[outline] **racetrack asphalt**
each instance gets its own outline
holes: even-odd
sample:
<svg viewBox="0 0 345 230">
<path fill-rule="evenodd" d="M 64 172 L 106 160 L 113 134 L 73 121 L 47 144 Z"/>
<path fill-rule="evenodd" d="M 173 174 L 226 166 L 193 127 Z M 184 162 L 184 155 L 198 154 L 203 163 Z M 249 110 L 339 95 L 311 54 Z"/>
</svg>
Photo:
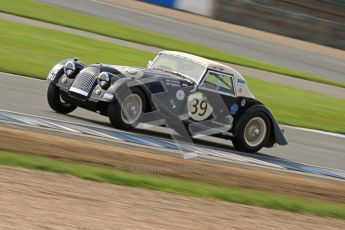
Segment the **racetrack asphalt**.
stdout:
<svg viewBox="0 0 345 230">
<path fill-rule="evenodd" d="M 48 84 L 46 81 L 0 73 L 0 84 L 2 89 L 0 92 L 0 107 L 1 109 L 51 118 L 67 121 L 104 127 L 110 127 L 108 118 L 82 109 L 78 109 L 69 115 L 63 115 L 53 112 L 49 107 L 46 100 L 46 91 Z M 320 133 L 301 130 L 293 128 L 285 127 L 285 132 L 289 142 L 289 146 L 280 146 L 270 149 L 264 149 L 259 153 L 272 157 L 276 157 L 291 161 L 319 166 L 324 167 L 345 170 L 345 138 L 340 136 L 333 136 Z M 202 140 L 198 140 L 197 143 L 222 149 L 230 152 L 234 151 L 229 141 L 220 139 L 207 137 Z M 141 133 L 153 136 L 167 136 L 167 132 L 158 127 L 151 131 L 139 130 Z"/>
<path fill-rule="evenodd" d="M 157 33 L 205 45 L 220 50 L 237 54 L 270 63 L 316 74 L 337 81 L 345 82 L 345 58 L 337 58 L 291 47 L 278 44 L 236 34 L 189 23 L 153 14 L 115 5 L 105 4 L 99 1 L 89 0 L 62 0 L 58 1 L 52 0 L 39 0 L 43 2 L 96 16 Z"/>
<path fill-rule="evenodd" d="M 279 74 L 264 71 L 241 66 L 228 63 L 224 63 L 234 68 L 241 73 L 245 75 L 249 75 L 254 78 L 284 85 L 290 86 L 296 88 L 310 91 L 326 95 L 345 99 L 345 88 L 338 87 L 319 83 L 301 79 L 299 79 Z M 73 34 L 102 41 L 117 45 L 123 46 L 140 50 L 148 52 L 157 53 L 163 50 L 158 48 L 135 43 L 118 39 L 108 37 L 80 30 L 44 22 L 21 17 L 3 13 L 0 13 L 0 19 L 16 22 L 48 29 L 52 29 Z"/>
</svg>

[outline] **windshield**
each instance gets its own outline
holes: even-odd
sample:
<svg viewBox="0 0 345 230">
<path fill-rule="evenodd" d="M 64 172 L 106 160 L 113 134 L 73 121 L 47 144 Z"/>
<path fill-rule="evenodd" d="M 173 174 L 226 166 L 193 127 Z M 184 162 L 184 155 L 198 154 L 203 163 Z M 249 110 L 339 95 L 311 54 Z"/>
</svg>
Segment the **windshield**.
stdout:
<svg viewBox="0 0 345 230">
<path fill-rule="evenodd" d="M 195 82 L 199 82 L 200 79 L 206 70 L 205 66 L 199 63 L 192 60 L 177 56 L 165 54 L 160 54 L 151 65 L 150 67 L 152 68 L 161 69 L 170 72 L 176 72 L 189 77 L 195 81 Z"/>
</svg>

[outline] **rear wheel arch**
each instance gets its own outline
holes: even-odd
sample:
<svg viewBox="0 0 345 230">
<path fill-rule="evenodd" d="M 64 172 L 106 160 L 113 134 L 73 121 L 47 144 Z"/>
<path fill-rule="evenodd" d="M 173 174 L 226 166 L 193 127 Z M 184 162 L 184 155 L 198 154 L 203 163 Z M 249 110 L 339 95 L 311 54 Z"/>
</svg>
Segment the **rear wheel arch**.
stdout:
<svg viewBox="0 0 345 230">
<path fill-rule="evenodd" d="M 232 132 L 234 136 L 232 140 L 236 139 L 241 131 L 240 128 L 241 124 L 248 114 L 259 112 L 264 114 L 268 119 L 270 127 L 270 134 L 267 141 L 264 146 L 265 147 L 271 147 L 276 143 L 283 145 L 287 144 L 287 142 L 278 125 L 275 119 L 270 111 L 260 102 L 255 100 L 258 103 L 253 103 L 243 111 L 242 115 L 234 125 Z"/>
<path fill-rule="evenodd" d="M 274 119 L 270 111 L 262 104 L 256 104 L 249 107 L 244 111 L 242 115 L 236 123 L 234 128 L 233 131 L 234 136 L 236 137 L 238 130 L 238 128 L 240 124 L 243 120 L 244 119 L 246 114 L 256 112 L 261 112 L 265 114 L 269 119 L 271 127 L 271 135 L 272 133 L 274 138 L 274 128 L 273 128 L 275 124 Z"/>
<path fill-rule="evenodd" d="M 267 107 L 260 103 L 261 104 L 257 104 L 253 105 L 246 109 L 247 110 L 243 113 L 249 113 L 255 111 L 260 111 L 264 113 L 269 117 L 271 128 L 271 135 L 265 147 L 271 147 L 276 143 L 280 145 L 286 145 L 289 143 L 288 142 L 277 122 L 273 115 Z M 235 138 L 236 137 L 238 130 L 238 126 L 242 119 L 243 119 L 243 115 L 235 125 L 233 131 L 232 129 Z"/>
<path fill-rule="evenodd" d="M 241 118 L 237 125 L 236 134 L 232 140 L 234 146 L 236 150 L 254 153 L 258 151 L 262 148 L 265 147 L 270 139 L 272 131 L 272 124 L 269 117 L 265 112 L 258 110 L 254 110 L 244 114 Z"/>
</svg>

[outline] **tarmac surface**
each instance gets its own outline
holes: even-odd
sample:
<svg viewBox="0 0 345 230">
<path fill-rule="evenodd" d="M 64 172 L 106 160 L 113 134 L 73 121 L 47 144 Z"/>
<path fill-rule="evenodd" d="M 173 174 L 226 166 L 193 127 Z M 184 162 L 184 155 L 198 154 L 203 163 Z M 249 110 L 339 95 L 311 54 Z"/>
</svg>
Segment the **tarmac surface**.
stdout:
<svg viewBox="0 0 345 230">
<path fill-rule="evenodd" d="M 54 112 L 49 108 L 46 98 L 46 90 L 48 85 L 47 81 L 15 76 L 4 73 L 0 75 L 0 84 L 3 88 L 0 92 L 0 101 L 1 109 L 28 114 L 68 121 L 91 125 L 96 125 L 100 127 L 110 127 L 108 118 L 95 113 L 80 109 L 77 110 L 68 115 L 62 115 Z M 263 149 L 260 153 L 268 156 L 281 158 L 285 160 L 342 170 L 345 170 L 345 154 L 344 150 L 345 138 L 341 135 L 333 135 L 288 127 L 284 127 L 289 142 L 289 146 L 278 146 L 277 148 Z M 234 151 L 230 142 L 222 139 L 208 137 L 204 139 L 203 144 L 211 146 L 216 146 L 222 149 L 230 152 Z M 158 137 L 163 135 L 167 136 L 167 132 L 158 127 L 150 131 L 141 131 L 145 134 Z"/>
</svg>

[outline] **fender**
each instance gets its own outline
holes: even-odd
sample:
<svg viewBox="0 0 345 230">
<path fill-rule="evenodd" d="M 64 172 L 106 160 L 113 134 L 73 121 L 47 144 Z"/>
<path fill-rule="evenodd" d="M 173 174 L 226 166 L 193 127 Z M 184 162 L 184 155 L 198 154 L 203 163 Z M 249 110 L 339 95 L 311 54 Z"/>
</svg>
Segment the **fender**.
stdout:
<svg viewBox="0 0 345 230">
<path fill-rule="evenodd" d="M 53 67 L 49 72 L 47 77 L 47 81 L 55 85 L 57 85 L 57 84 L 59 80 L 64 74 L 63 68 L 65 64 L 68 60 L 62 60 Z"/>
<path fill-rule="evenodd" d="M 267 147 L 276 143 L 280 145 L 286 145 L 288 144 L 287 140 L 281 130 L 278 124 L 273 115 L 264 105 L 260 104 L 256 104 L 248 108 L 245 112 L 246 113 L 251 113 L 255 111 L 258 112 L 262 112 L 266 114 L 269 118 L 271 122 L 272 127 L 271 131 L 273 131 L 273 136 L 271 137 L 275 139 L 271 140 L 271 143 L 270 144 L 269 142 Z M 237 135 L 237 130 L 239 125 L 242 121 L 244 119 L 243 115 L 237 123 L 235 131 L 235 135 Z"/>
<path fill-rule="evenodd" d="M 149 89 L 146 88 L 142 81 L 138 80 L 131 79 L 131 78 L 124 77 L 118 79 L 107 89 L 105 94 L 115 96 L 111 99 L 109 99 L 102 97 L 104 98 L 100 101 L 113 102 L 118 98 L 128 94 L 128 92 L 129 88 L 134 87 L 138 87 L 144 92 L 147 97 L 149 97 L 150 93 Z"/>
<path fill-rule="evenodd" d="M 74 58 L 76 59 L 69 59 L 63 60 L 56 64 L 50 71 L 47 78 L 47 81 L 51 84 L 58 86 L 61 90 L 68 91 L 68 90 L 73 82 L 76 75 L 84 68 L 85 68 L 85 64 L 82 63 L 78 61 L 78 59 Z M 65 77 L 64 69 L 65 62 L 72 61 L 75 63 L 76 68 L 75 75 L 74 73 L 73 77 L 67 77 L 66 75 L 67 83 L 66 81 L 63 85 L 61 82 L 61 79 L 64 75 Z"/>
</svg>

